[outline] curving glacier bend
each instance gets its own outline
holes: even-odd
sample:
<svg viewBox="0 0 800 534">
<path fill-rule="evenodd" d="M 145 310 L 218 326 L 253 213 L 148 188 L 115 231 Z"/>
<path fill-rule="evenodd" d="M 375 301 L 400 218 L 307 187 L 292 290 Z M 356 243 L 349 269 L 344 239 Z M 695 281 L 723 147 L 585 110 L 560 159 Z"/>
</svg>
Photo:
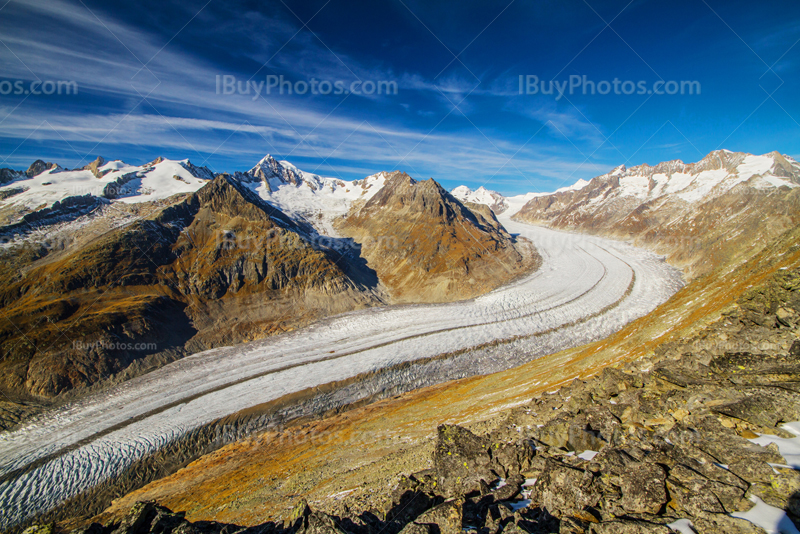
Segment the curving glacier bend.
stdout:
<svg viewBox="0 0 800 534">
<path fill-rule="evenodd" d="M 47 510 L 117 474 L 136 461 L 181 436 L 218 418 L 304 389 L 402 363 L 474 347 L 497 340 L 544 335 L 557 341 L 530 343 L 530 359 L 610 335 L 629 322 L 650 312 L 682 287 L 681 274 L 656 255 L 621 242 L 525 225 L 501 216 L 504 227 L 531 240 L 543 258 L 540 270 L 478 299 L 450 304 L 375 308 L 334 317 L 306 329 L 239 346 L 214 349 L 185 358 L 150 373 L 45 414 L 16 430 L 0 436 L 0 529 Z"/>
</svg>

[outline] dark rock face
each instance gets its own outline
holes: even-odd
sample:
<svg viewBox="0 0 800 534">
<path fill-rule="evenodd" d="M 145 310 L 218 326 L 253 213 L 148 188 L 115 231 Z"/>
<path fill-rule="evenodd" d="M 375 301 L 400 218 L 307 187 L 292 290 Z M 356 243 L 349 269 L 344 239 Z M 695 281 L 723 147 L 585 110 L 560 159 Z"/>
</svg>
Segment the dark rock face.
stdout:
<svg viewBox="0 0 800 534">
<path fill-rule="evenodd" d="M 0 184 L 5 184 L 17 179 L 21 178 L 25 176 L 25 172 L 18 171 L 8 168 L 0 168 Z"/>
<path fill-rule="evenodd" d="M 25 175 L 30 178 L 38 175 L 50 169 L 58 167 L 55 163 L 47 162 L 42 161 L 44 160 L 37 160 L 31 164 L 29 168 L 25 171 Z"/>
</svg>

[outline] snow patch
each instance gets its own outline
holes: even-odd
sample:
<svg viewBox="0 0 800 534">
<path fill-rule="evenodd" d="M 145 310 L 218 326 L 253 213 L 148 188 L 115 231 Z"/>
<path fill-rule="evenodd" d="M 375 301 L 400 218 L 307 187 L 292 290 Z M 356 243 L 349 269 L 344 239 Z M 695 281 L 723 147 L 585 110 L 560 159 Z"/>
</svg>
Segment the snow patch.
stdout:
<svg viewBox="0 0 800 534">
<path fill-rule="evenodd" d="M 696 532 L 693 528 L 691 521 L 687 519 L 680 519 L 678 520 L 666 525 L 666 526 L 674 531 L 678 532 L 682 534 L 696 534 Z"/>
<path fill-rule="evenodd" d="M 765 447 L 771 443 L 776 443 L 780 453 L 791 467 L 800 471 L 800 422 L 790 422 L 781 425 L 781 428 L 795 435 L 793 438 L 783 438 L 773 435 L 767 434 L 763 434 L 756 438 L 750 439 L 751 442 Z"/>
<path fill-rule="evenodd" d="M 800 532 L 788 516 L 784 510 L 768 505 L 756 496 L 751 496 L 750 500 L 756 505 L 747 512 L 736 512 L 729 514 L 733 517 L 744 519 L 762 528 L 770 534 L 800 534 Z"/>
</svg>

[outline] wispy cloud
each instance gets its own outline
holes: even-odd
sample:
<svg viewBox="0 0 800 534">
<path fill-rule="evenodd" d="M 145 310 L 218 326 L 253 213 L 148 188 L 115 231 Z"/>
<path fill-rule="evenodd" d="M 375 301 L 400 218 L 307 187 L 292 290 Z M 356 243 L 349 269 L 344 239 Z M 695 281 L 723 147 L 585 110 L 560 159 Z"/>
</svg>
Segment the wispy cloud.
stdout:
<svg viewBox="0 0 800 534">
<path fill-rule="evenodd" d="M 184 150 L 194 159 L 241 157 L 240 169 L 251 166 L 250 159 L 268 151 L 311 162 L 323 169 L 350 168 L 375 171 L 402 167 L 419 176 L 449 177 L 466 181 L 516 181 L 526 189 L 540 189 L 548 179 L 559 179 L 578 168 L 584 158 L 570 147 L 563 149 L 534 141 L 524 146 L 509 139 L 495 138 L 490 142 L 470 125 L 466 131 L 431 130 L 440 119 L 472 111 L 466 95 L 497 96 L 490 84 L 479 84 L 464 73 L 443 75 L 434 81 L 412 73 L 398 75 L 380 65 L 363 64 L 344 53 L 331 50 L 315 36 L 290 21 L 254 13 L 238 20 L 248 21 L 253 51 L 247 53 L 254 65 L 269 62 L 256 76 L 282 71 L 298 76 L 328 78 L 398 79 L 401 88 L 431 93 L 434 103 L 429 107 L 409 106 L 414 115 L 430 112 L 430 126 L 411 125 L 384 117 L 381 113 L 370 114 L 350 102 L 327 98 L 253 98 L 248 95 L 216 95 L 216 75 L 227 74 L 219 65 L 184 52 L 179 46 L 167 46 L 159 36 L 61 0 L 33 0 L 25 4 L 14 3 L 5 10 L 17 10 L 0 25 L 4 47 L 0 46 L 0 56 L 7 67 L 4 76 L 23 79 L 39 78 L 76 80 L 82 92 L 123 101 L 124 105 L 99 99 L 97 107 L 71 109 L 27 101 L 14 111 L 12 105 L 0 109 L 0 135 L 6 146 L 16 149 L 16 141 L 66 143 L 76 151 L 75 161 L 93 159 L 98 143 L 104 151 L 126 146 Z M 575 115 L 553 110 L 515 110 L 552 125 L 573 138 L 590 138 L 592 130 Z M 274 53 L 290 39 L 291 54 Z M 252 72 L 235 72 L 245 80 Z M 19 24 L 19 20 L 35 21 L 39 23 Z M 226 30 L 224 24 L 215 34 Z"/>
</svg>

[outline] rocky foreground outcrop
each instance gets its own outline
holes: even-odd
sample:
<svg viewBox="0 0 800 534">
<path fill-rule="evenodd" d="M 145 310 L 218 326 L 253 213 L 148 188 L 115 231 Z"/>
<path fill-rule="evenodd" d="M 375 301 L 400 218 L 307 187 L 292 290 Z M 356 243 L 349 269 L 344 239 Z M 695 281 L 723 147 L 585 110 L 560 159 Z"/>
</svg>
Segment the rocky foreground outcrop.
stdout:
<svg viewBox="0 0 800 534">
<path fill-rule="evenodd" d="M 670 533 L 676 521 L 698 533 L 761 533 L 765 531 L 747 520 L 730 515 L 751 510 L 757 500 L 787 512 L 789 519 L 800 525 L 800 472 L 790 468 L 774 442 L 762 447 L 751 440 L 763 434 L 794 438 L 780 425 L 800 418 L 800 269 L 780 271 L 765 284 L 750 289 L 727 314 L 692 337 L 660 347 L 652 357 L 605 370 L 590 380 L 577 381 L 504 413 L 501 424 L 484 436 L 455 425 L 440 425 L 430 468 L 401 478 L 390 495 L 364 501 L 323 503 L 314 511 L 302 500 L 288 519 L 247 528 L 210 522 L 192 522 L 153 503 L 139 503 L 122 522 L 80 529 L 80 533 L 107 534 L 234 532 L 389 534 L 456 534 L 465 530 L 488 534 L 513 533 Z"/>
</svg>

